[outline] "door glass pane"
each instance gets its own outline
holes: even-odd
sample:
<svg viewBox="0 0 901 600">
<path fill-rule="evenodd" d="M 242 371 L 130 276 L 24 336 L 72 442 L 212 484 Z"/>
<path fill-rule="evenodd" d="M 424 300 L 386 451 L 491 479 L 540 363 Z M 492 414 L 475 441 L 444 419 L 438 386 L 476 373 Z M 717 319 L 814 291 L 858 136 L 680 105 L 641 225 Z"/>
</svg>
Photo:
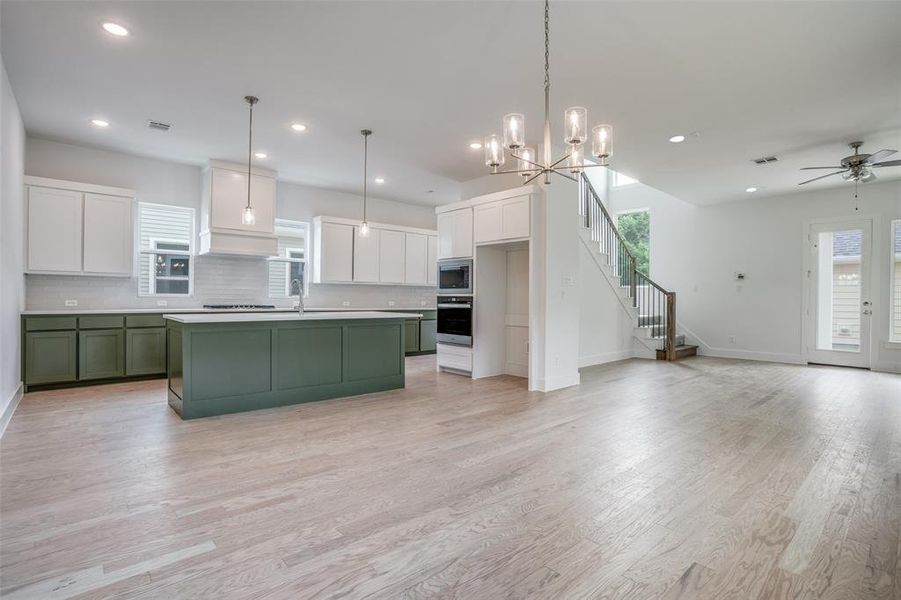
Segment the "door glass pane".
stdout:
<svg viewBox="0 0 901 600">
<path fill-rule="evenodd" d="M 853 352 L 860 352 L 861 314 L 861 276 L 862 272 L 861 255 L 863 239 L 863 229 L 851 229 L 840 231 L 818 233 L 817 245 L 818 276 L 817 287 L 817 349 Z"/>
</svg>

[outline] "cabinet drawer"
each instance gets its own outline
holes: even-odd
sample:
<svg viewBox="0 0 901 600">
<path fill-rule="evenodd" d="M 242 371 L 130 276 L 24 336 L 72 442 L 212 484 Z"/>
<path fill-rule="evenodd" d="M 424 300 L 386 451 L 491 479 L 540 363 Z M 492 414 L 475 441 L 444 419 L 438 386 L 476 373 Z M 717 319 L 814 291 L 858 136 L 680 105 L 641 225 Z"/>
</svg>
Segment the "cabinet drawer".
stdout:
<svg viewBox="0 0 901 600">
<path fill-rule="evenodd" d="M 124 324 L 124 317 L 120 315 L 95 315 L 93 316 L 81 316 L 78 320 L 79 329 L 105 329 L 122 328 Z"/>
<path fill-rule="evenodd" d="M 437 362 L 439 366 L 465 371 L 472 371 L 472 348 L 443 344 L 437 344 Z"/>
<path fill-rule="evenodd" d="M 30 317 L 25 319 L 25 331 L 42 331 L 65 330 L 72 330 L 76 329 L 76 317 Z"/>
<path fill-rule="evenodd" d="M 126 327 L 129 328 L 156 327 L 165 327 L 165 322 L 161 313 L 159 314 L 133 315 L 126 315 Z"/>
<path fill-rule="evenodd" d="M 25 364 L 25 384 L 30 385 L 52 383 L 70 382 L 76 380 L 76 331 L 48 331 L 30 332 L 25 334 L 24 360 Z"/>
</svg>

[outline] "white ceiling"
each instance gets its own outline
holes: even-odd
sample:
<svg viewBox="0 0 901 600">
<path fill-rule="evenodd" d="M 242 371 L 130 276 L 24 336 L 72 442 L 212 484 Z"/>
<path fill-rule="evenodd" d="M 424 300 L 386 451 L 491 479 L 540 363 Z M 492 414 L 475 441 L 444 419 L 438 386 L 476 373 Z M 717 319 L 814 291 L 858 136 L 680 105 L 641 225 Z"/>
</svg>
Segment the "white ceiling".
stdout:
<svg viewBox="0 0 901 600">
<path fill-rule="evenodd" d="M 194 2 L 29 2 L 2 0 L 2 54 L 29 134 L 198 164 L 209 158 L 246 160 L 246 93 L 262 98 L 255 113 L 256 148 L 269 153 L 267 161 L 286 180 L 347 191 L 359 191 L 362 173 L 361 127 L 372 128 L 370 173 L 388 178 L 378 195 L 427 205 L 458 200 L 459 182 L 485 175 L 481 153 L 468 148 L 469 142 L 498 130 L 503 113 L 525 112 L 528 139 L 537 144 L 542 116 L 542 5 L 537 2 Z M 804 165 L 832 165 L 849 153 L 846 142 L 865 139 L 864 151 L 901 147 L 901 2 L 555 2 L 551 3 L 552 125 L 558 138 L 565 106 L 586 105 L 590 121 L 614 124 L 614 168 L 687 201 L 702 204 L 750 198 L 746 186 L 762 189 L 755 197 L 794 190 L 807 175 L 796 170 Z M 132 36 L 117 40 L 98 27 L 105 19 L 131 28 Z M 175 124 L 168 134 L 146 129 L 148 118 Z M 775 153 L 778 164 L 756 167 L 750 159 Z M 700 132 L 679 146 L 666 141 L 672 134 Z M 94 116 L 110 120 L 111 127 L 99 131 L 88 124 Z M 885 168 L 879 174 L 882 179 L 901 177 L 901 168 Z M 295 120 L 309 125 L 301 135 L 287 128 Z M 838 178 L 811 186 L 844 185 Z"/>
</svg>

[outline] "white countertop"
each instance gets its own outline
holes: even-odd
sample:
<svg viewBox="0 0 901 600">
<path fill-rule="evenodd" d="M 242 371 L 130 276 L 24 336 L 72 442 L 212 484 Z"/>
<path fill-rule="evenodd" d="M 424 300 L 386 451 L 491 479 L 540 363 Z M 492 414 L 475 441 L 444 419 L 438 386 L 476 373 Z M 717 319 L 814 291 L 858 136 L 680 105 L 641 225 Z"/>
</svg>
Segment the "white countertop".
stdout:
<svg viewBox="0 0 901 600">
<path fill-rule="evenodd" d="M 165 314 L 192 313 L 206 314 L 217 313 L 267 313 L 296 312 L 294 308 L 259 309 L 253 311 L 243 310 L 210 309 L 198 308 L 174 308 L 158 307 L 160 308 L 112 309 L 79 309 L 26 310 L 21 312 L 22 316 L 39 315 L 80 315 L 103 314 Z M 426 307 L 341 307 L 335 308 L 327 307 L 307 308 L 306 312 L 340 312 L 369 311 L 436 311 L 436 306 Z"/>
<path fill-rule="evenodd" d="M 421 316 L 416 313 L 384 312 L 374 311 L 354 311 L 306 312 L 302 316 L 293 311 L 289 313 L 271 311 L 267 313 L 223 313 L 163 314 L 165 319 L 187 324 L 228 323 L 254 322 L 293 321 L 337 320 L 381 319 L 416 318 Z"/>
</svg>

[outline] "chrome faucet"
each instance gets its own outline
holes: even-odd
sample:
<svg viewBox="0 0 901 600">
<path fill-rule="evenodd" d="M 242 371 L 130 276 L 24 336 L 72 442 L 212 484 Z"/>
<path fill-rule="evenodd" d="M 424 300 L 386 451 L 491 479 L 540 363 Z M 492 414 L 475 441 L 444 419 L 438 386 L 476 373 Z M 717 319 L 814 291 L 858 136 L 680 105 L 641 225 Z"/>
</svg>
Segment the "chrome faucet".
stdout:
<svg viewBox="0 0 901 600">
<path fill-rule="evenodd" d="M 297 285 L 298 294 L 297 292 L 298 302 L 296 307 L 300 316 L 303 316 L 305 310 L 303 296 L 303 288 L 302 284 L 300 280 L 295 278 L 291 280 L 290 285 L 292 289 Z"/>
</svg>

